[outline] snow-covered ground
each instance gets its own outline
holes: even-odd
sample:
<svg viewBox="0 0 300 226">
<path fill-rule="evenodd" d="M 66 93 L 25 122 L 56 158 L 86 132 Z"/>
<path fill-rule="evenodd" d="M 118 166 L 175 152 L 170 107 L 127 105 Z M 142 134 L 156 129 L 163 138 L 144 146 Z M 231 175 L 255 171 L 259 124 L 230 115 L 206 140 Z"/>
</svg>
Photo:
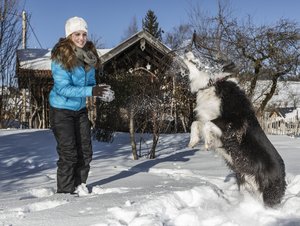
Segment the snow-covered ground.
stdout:
<svg viewBox="0 0 300 226">
<path fill-rule="evenodd" d="M 259 199 L 245 192 L 239 193 L 234 178 L 221 159 L 216 153 L 205 151 L 202 144 L 193 150 L 186 147 L 189 139 L 189 134 L 182 134 L 162 135 L 157 150 L 157 158 L 153 160 L 142 158 L 136 161 L 132 160 L 128 133 L 117 133 L 113 143 L 93 142 L 94 156 L 88 181 L 89 194 L 83 192 L 78 196 L 63 194 L 55 194 L 56 184 L 56 162 L 57 158 L 54 138 L 50 130 L 0 130 L 0 226 L 12 225 L 33 226 L 102 226 L 106 225 L 115 226 L 123 225 L 138 226 L 211 226 L 218 225 L 227 226 L 280 225 L 289 226 L 300 225 L 300 140 L 285 136 L 269 136 L 272 142 L 282 156 L 286 164 L 287 180 L 288 186 L 282 204 L 275 209 L 265 208 Z M 143 153 L 150 147 L 150 142 L 142 143 Z"/>
</svg>

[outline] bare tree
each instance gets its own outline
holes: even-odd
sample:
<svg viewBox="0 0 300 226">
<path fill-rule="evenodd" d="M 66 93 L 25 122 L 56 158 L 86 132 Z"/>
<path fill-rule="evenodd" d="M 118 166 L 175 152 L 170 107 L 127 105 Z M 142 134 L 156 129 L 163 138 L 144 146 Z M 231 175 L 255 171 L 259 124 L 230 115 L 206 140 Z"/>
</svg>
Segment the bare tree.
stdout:
<svg viewBox="0 0 300 226">
<path fill-rule="evenodd" d="M 91 36 L 89 38 L 93 43 L 95 45 L 96 49 L 100 49 L 105 47 L 105 46 L 104 44 L 101 35 L 100 37 L 93 34 L 91 34 Z"/>
<path fill-rule="evenodd" d="M 182 24 L 177 27 L 174 27 L 171 32 L 167 32 L 166 35 L 164 42 L 167 45 L 173 50 L 175 50 L 175 51 L 181 47 L 185 41 L 189 40 L 192 36 L 192 32 L 191 25 L 187 24 Z"/>
<path fill-rule="evenodd" d="M 0 84 L 1 88 L 0 93 L 0 128 L 6 125 L 2 124 L 10 119 L 13 116 L 9 117 L 11 113 L 7 107 L 10 99 L 13 98 L 12 93 L 16 96 L 17 92 L 4 92 L 9 87 L 17 87 L 17 82 L 15 78 L 16 52 L 17 48 L 20 46 L 22 35 L 21 18 L 22 18 L 17 9 L 17 0 L 1 0 L 0 3 Z"/>
<path fill-rule="evenodd" d="M 157 131 L 158 129 L 156 117 L 153 115 L 159 111 L 157 101 L 157 92 L 159 92 L 158 85 L 159 85 L 158 80 L 155 74 L 143 67 L 139 67 L 131 70 L 131 73 L 126 78 L 128 86 L 130 86 L 130 94 L 128 94 L 126 103 L 125 107 L 127 110 L 129 117 L 129 127 L 130 137 L 132 149 L 133 159 L 138 159 L 137 148 L 135 137 L 136 131 L 143 132 L 145 127 L 149 126 L 149 121 L 152 125 L 153 139 L 152 149 L 148 152 L 153 154 L 149 158 L 155 158 L 155 148 L 159 137 Z"/>
<path fill-rule="evenodd" d="M 300 46 L 299 29 L 295 23 L 284 20 L 280 20 L 275 26 L 264 26 L 258 27 L 248 26 L 237 30 L 235 42 L 238 54 L 243 61 L 241 61 L 245 74 L 251 76 L 246 76 L 250 82 L 250 85 L 247 90 L 249 97 L 253 98 L 258 79 L 267 79 L 271 81 L 271 87 L 264 94 L 264 96 L 258 104 L 257 112 L 261 114 L 276 91 L 278 81 L 286 76 L 295 74 L 299 67 Z"/>
<path fill-rule="evenodd" d="M 237 18 L 232 18 L 230 8 L 228 2 L 219 0 L 217 16 L 208 16 L 201 12 L 200 7 L 194 7 L 191 13 L 191 22 L 196 31 L 195 46 L 202 55 L 212 61 L 226 65 L 229 62 L 234 62 L 236 66 L 236 75 L 242 80 L 246 80 L 245 89 L 250 98 L 254 98 L 254 93 L 257 87 L 257 81 L 260 79 L 269 79 L 271 83 L 270 89 L 266 89 L 259 102 L 255 103 L 258 115 L 262 114 L 268 103 L 276 91 L 278 80 L 290 75 L 295 74 L 299 69 L 299 36 L 299 24 L 285 20 L 280 20 L 274 25 L 257 26 L 252 23 L 250 17 L 245 23 L 238 23 Z"/>
<path fill-rule="evenodd" d="M 121 40 L 123 40 L 121 41 L 125 40 L 133 35 L 139 31 L 138 25 L 137 21 L 136 16 L 134 16 L 131 21 L 129 27 L 125 30 L 124 35 Z"/>
</svg>

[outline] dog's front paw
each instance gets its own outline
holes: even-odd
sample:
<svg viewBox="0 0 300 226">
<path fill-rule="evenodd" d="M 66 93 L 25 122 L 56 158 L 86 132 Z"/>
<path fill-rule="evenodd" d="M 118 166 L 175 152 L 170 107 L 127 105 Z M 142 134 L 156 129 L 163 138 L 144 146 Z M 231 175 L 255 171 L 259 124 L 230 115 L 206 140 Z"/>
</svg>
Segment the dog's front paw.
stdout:
<svg viewBox="0 0 300 226">
<path fill-rule="evenodd" d="M 213 141 L 211 140 L 206 139 L 205 142 L 204 147 L 205 145 L 205 150 L 208 151 L 213 148 Z"/>
<path fill-rule="evenodd" d="M 205 143 L 205 150 L 208 151 L 209 151 L 209 144 Z"/>
<path fill-rule="evenodd" d="M 212 148 L 214 143 L 213 139 L 214 140 L 213 134 L 209 131 L 210 132 L 205 133 L 204 140 L 204 145 L 206 150 L 208 150 Z"/>
<path fill-rule="evenodd" d="M 190 142 L 188 145 L 189 148 L 194 148 L 197 144 L 199 142 Z"/>
</svg>

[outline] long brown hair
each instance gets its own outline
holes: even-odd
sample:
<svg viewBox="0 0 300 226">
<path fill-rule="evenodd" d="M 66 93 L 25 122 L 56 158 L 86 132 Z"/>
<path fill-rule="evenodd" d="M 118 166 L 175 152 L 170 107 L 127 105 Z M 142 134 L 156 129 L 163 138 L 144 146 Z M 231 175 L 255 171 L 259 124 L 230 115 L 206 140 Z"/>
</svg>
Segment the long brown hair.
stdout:
<svg viewBox="0 0 300 226">
<path fill-rule="evenodd" d="M 56 61 L 62 65 L 64 69 L 68 70 L 69 71 L 73 70 L 75 67 L 80 65 L 76 56 L 74 49 L 76 48 L 75 45 L 71 39 L 69 35 L 67 38 L 60 38 L 59 40 L 52 50 L 51 55 L 51 60 Z M 87 51 L 91 51 L 96 55 L 97 59 L 96 69 L 98 69 L 101 63 L 101 62 L 96 49 L 94 45 L 91 41 L 87 41 L 83 49 Z"/>
</svg>

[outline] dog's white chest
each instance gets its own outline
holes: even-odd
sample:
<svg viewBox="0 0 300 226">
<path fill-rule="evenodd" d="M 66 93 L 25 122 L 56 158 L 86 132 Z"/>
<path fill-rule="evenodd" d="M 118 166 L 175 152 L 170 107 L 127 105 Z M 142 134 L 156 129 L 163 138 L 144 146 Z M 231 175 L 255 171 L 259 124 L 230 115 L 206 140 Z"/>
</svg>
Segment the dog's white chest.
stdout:
<svg viewBox="0 0 300 226">
<path fill-rule="evenodd" d="M 195 109 L 197 116 L 198 120 L 203 121 L 203 122 L 212 120 L 220 116 L 220 112 L 221 110 L 220 108 L 221 102 L 220 98 L 216 96 L 215 91 L 215 87 L 210 87 L 210 88 L 203 90 L 199 90 L 197 94 L 197 105 Z"/>
</svg>

